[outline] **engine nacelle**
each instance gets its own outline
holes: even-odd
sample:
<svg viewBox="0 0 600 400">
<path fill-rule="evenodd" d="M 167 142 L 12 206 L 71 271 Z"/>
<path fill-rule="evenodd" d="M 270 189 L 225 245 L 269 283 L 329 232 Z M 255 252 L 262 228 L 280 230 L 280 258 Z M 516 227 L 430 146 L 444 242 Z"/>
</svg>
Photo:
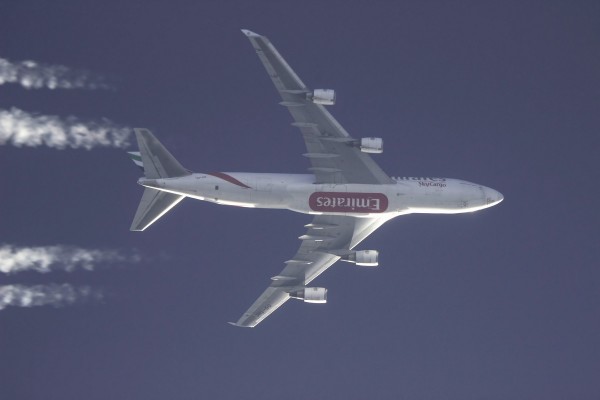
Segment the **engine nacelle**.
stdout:
<svg viewBox="0 0 600 400">
<path fill-rule="evenodd" d="M 372 267 L 378 266 L 378 257 L 379 253 L 375 250 L 363 250 L 361 251 L 357 251 L 350 254 L 342 260 L 351 262 L 359 266 L 363 266 Z"/>
<path fill-rule="evenodd" d="M 336 100 L 336 95 L 334 90 L 330 89 L 315 89 L 310 97 L 310 98 L 313 103 L 325 105 L 334 105 Z"/>
<path fill-rule="evenodd" d="M 294 292 L 290 292 L 290 296 L 293 298 L 300 299 L 308 303 L 322 303 L 320 304 L 326 303 L 327 299 L 327 289 L 318 287 L 305 288 L 305 289 Z"/>
<path fill-rule="evenodd" d="M 361 266 L 371 266 L 373 267 L 378 266 L 378 257 L 379 253 L 375 250 L 365 250 L 361 251 L 357 251 L 355 254 L 355 261 L 356 265 Z"/>
<path fill-rule="evenodd" d="M 360 142 L 360 151 L 367 153 L 378 154 L 383 152 L 383 138 L 369 137 L 367 138 L 362 138 Z"/>
</svg>

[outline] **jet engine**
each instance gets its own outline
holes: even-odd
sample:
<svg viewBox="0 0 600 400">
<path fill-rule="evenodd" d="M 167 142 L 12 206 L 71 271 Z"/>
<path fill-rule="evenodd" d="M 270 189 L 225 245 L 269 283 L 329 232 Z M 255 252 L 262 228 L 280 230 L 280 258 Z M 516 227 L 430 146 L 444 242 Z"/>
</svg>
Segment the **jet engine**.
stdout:
<svg viewBox="0 0 600 400">
<path fill-rule="evenodd" d="M 329 105 L 334 105 L 336 98 L 335 91 L 331 89 L 315 89 L 311 95 L 309 92 L 309 97 L 312 102 L 316 104 Z"/>
<path fill-rule="evenodd" d="M 361 251 L 357 251 L 350 254 L 346 257 L 342 259 L 351 262 L 359 266 L 373 267 L 378 266 L 378 257 L 379 253 L 375 250 L 363 250 Z"/>
<path fill-rule="evenodd" d="M 318 287 L 307 287 L 307 288 L 297 291 L 289 293 L 292 298 L 300 299 L 308 303 L 326 303 L 327 299 L 327 289 Z"/>
<path fill-rule="evenodd" d="M 360 147 L 359 145 L 361 151 L 367 153 L 378 154 L 383 152 L 383 138 L 369 137 L 367 138 L 362 138 L 360 142 Z"/>
</svg>

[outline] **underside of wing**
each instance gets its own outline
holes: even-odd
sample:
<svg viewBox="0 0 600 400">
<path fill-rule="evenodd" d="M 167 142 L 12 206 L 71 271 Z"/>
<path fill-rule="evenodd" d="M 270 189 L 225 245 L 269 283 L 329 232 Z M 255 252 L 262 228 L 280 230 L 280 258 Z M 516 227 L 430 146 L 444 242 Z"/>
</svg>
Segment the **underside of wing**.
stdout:
<svg viewBox="0 0 600 400">
<path fill-rule="evenodd" d="M 303 155 L 311 161 L 310 171 L 316 176 L 316 183 L 348 183 L 371 184 L 389 184 L 394 183 L 368 155 L 360 150 L 360 143 L 349 134 L 322 105 L 314 101 L 316 93 L 305 85 L 266 37 L 247 30 L 243 30 L 244 34 L 248 37 L 280 95 L 283 101 L 279 103 L 288 108 L 294 120 L 293 125 L 301 130 L 308 151 Z"/>
<path fill-rule="evenodd" d="M 254 327 L 287 301 L 291 297 L 303 298 L 308 284 L 341 258 L 345 258 L 352 254 L 352 249 L 385 222 L 388 218 L 358 218 L 343 216 L 334 216 L 320 215 L 315 217 L 311 223 L 306 225 L 308 231 L 299 238 L 302 242 L 299 249 L 292 259 L 285 261 L 286 265 L 279 274 L 271 278 L 271 284 L 242 316 L 234 325 L 242 327 Z M 310 301 L 313 302 L 325 302 L 323 297 L 322 301 Z"/>
<path fill-rule="evenodd" d="M 254 327 L 278 308 L 290 298 L 290 296 L 288 292 L 281 288 L 275 287 L 268 287 L 263 293 L 242 316 L 236 323 L 230 323 L 230 324 L 241 327 Z"/>
</svg>

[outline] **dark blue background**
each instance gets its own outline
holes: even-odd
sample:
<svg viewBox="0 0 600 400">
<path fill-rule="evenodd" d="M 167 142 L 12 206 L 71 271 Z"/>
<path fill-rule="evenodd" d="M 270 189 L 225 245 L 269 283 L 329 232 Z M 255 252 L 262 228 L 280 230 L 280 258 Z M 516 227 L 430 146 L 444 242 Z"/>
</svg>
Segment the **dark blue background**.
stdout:
<svg viewBox="0 0 600 400">
<path fill-rule="evenodd" d="M 147 259 L 142 264 L 89 272 L 0 276 L 0 283 L 67 282 L 101 287 L 111 294 L 102 304 L 68 307 L 8 308 L 0 312 L 0 399 L 19 399 L 378 398 L 393 399 L 597 399 L 600 395 L 600 301 L 598 183 L 599 174 L 600 2 L 419 2 L 279 1 L 124 2 L 6 1 L 0 3 L 0 57 L 65 65 L 99 72 L 116 83 L 116 91 L 25 90 L 16 85 L 0 86 L 0 107 L 94 120 L 105 117 L 124 125 L 149 127 L 185 166 L 194 170 L 305 173 L 304 144 L 249 43 L 238 29 L 247 28 L 268 36 L 308 86 L 336 88 L 339 102 L 330 110 L 353 136 L 382 136 L 386 152 L 374 158 L 389 175 L 454 177 L 480 183 L 503 192 L 506 200 L 496 207 L 473 214 L 449 216 L 406 215 L 385 225 L 361 246 L 381 250 L 381 266 L 373 270 L 337 264 L 314 283 L 329 288 L 329 304 L 316 306 L 291 301 L 255 329 L 237 329 L 225 323 L 240 317 L 294 252 L 309 216 L 282 211 L 239 209 L 186 200 L 143 234 L 127 231 L 142 192 L 135 182 L 140 173 L 119 149 L 59 150 L 44 148 L 0 147 L 0 242 L 27 246 L 62 244 L 96 248 L 138 249 Z"/>
</svg>

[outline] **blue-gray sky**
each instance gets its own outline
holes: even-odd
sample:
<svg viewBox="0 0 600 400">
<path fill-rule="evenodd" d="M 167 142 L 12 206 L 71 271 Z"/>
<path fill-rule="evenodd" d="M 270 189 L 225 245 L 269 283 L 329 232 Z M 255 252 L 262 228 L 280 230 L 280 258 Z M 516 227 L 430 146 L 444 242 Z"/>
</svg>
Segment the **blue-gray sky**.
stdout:
<svg viewBox="0 0 600 400">
<path fill-rule="evenodd" d="M 600 11 L 599 2 L 418 2 L 262 2 L 89 2 L 7 1 L 0 3 L 0 58 L 38 62 L 95 72 L 114 84 L 114 90 L 26 89 L 16 84 L 0 84 L 0 109 L 98 121 L 107 118 L 120 126 L 148 126 L 186 167 L 195 170 L 305 173 L 304 145 L 241 28 L 267 35 L 308 86 L 336 88 L 339 100 L 331 112 L 353 136 L 382 136 L 386 152 L 374 159 L 392 176 L 444 176 L 474 181 L 499 190 L 506 198 L 499 206 L 470 215 L 401 217 L 383 226 L 362 245 L 382 252 L 379 269 L 360 269 L 346 264 L 336 265 L 314 282 L 329 289 L 329 302 L 323 306 L 290 301 L 255 329 L 236 329 L 225 322 L 238 319 L 294 252 L 309 216 L 282 211 L 239 209 L 186 200 L 143 234 L 128 230 L 142 191 L 135 183 L 139 173 L 120 148 L 63 149 L 0 146 L 0 242 L 21 246 L 69 245 L 140 253 L 142 261 L 87 271 L 0 275 L 0 285 L 62 283 L 90 286 L 110 293 L 103 301 L 63 307 L 8 307 L 0 311 L 0 399 L 165 399 L 231 398 L 532 399 L 597 399 L 600 395 L 600 302 L 598 182 L 599 175 Z"/>
</svg>

